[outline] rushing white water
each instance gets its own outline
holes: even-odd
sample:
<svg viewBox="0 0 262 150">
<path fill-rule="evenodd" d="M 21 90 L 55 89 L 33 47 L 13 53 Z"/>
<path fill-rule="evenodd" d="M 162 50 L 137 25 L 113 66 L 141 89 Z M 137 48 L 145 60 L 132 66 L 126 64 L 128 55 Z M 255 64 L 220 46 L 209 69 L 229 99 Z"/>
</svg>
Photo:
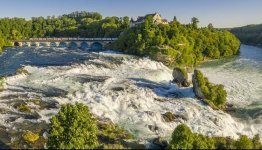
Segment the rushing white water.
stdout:
<svg viewBox="0 0 262 150">
<path fill-rule="evenodd" d="M 87 60 L 84 62 L 76 63 L 72 65 L 60 66 L 37 67 L 28 65 L 24 68 L 32 74 L 24 75 L 20 74 L 7 77 L 4 91 L 0 92 L 0 108 L 5 109 L 13 113 L 0 113 L 0 125 L 10 126 L 15 122 L 21 122 L 25 119 L 21 116 L 13 122 L 5 122 L 11 117 L 17 115 L 18 111 L 9 102 L 36 98 L 40 96 L 42 101 L 55 101 L 61 104 L 68 103 L 81 102 L 87 104 L 93 114 L 102 118 L 108 118 L 131 132 L 139 139 L 149 139 L 157 136 L 170 137 L 171 133 L 178 124 L 185 123 L 195 132 L 201 133 L 211 136 L 230 136 L 236 139 L 239 134 L 245 134 L 251 137 L 257 133 L 262 133 L 260 124 L 253 124 L 239 121 L 228 114 L 222 111 L 212 109 L 196 99 L 191 87 L 187 88 L 178 88 L 175 84 L 169 83 L 172 79 L 172 71 L 161 63 L 153 61 L 147 58 L 139 59 L 132 56 L 119 54 L 102 53 L 98 54 L 86 54 L 89 55 L 95 55 L 94 59 Z M 243 76 L 236 74 L 242 79 L 234 80 L 236 77 L 229 75 L 233 72 L 223 71 L 226 65 L 218 68 L 201 68 L 210 79 L 211 81 L 225 84 L 227 91 L 229 91 L 229 101 L 235 104 L 243 103 L 246 106 L 245 86 L 242 85 Z M 48 122 L 50 117 L 58 112 L 58 108 L 39 109 L 34 104 L 30 103 L 30 107 L 35 107 L 36 112 L 41 116 L 39 119 L 28 119 L 31 121 L 44 121 Z M 162 115 L 167 112 L 172 112 L 176 117 L 175 121 L 171 122 L 166 122 Z M 249 82 L 248 94 L 252 95 L 250 91 L 254 90 L 250 88 L 255 85 Z M 254 91 L 261 90 L 259 84 Z M 235 103 L 235 99 L 239 99 L 239 101 Z"/>
<path fill-rule="evenodd" d="M 253 124 L 260 133 L 262 132 L 262 49 L 257 47 L 242 45 L 241 52 L 239 56 L 234 58 L 214 61 L 207 63 L 200 67 L 200 68 L 209 79 L 212 82 L 222 84 L 224 85 L 227 91 L 228 95 L 227 101 L 235 106 L 236 112 L 232 114 L 242 121 L 248 124 Z"/>
</svg>

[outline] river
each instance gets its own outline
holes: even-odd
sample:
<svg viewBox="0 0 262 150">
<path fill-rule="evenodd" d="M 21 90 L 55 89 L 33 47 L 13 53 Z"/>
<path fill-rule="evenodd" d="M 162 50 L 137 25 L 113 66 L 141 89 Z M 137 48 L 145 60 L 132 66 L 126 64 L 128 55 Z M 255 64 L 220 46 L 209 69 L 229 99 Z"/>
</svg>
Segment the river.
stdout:
<svg viewBox="0 0 262 150">
<path fill-rule="evenodd" d="M 262 49 L 250 46 L 242 45 L 238 56 L 220 60 L 216 60 L 208 62 L 198 67 L 214 83 L 224 84 L 228 94 L 228 103 L 233 104 L 236 110 L 230 114 L 219 110 L 214 110 L 195 98 L 192 87 L 184 88 L 179 88 L 170 82 L 172 79 L 172 70 L 168 68 L 161 63 L 153 61 L 147 58 L 139 58 L 132 56 L 108 51 L 96 53 L 79 50 L 71 50 L 59 48 L 10 48 L 6 49 L 0 59 L 0 75 L 6 77 L 4 90 L 0 92 L 0 125 L 7 128 L 12 128 L 26 121 L 37 123 L 46 122 L 48 123 L 51 116 L 56 114 L 60 105 L 66 103 L 82 102 L 89 106 L 91 112 L 96 116 L 109 119 L 132 133 L 138 139 L 146 141 L 152 138 L 159 136 L 170 138 L 171 133 L 178 124 L 185 123 L 195 132 L 211 136 L 229 136 L 236 138 L 241 134 L 245 134 L 251 137 L 258 132 L 262 137 L 262 100 L 261 96 L 262 90 Z M 16 109 L 15 104 L 25 102 L 37 115 L 37 117 L 27 117 Z M 173 113 L 176 119 L 170 122 L 164 119 L 163 114 L 169 112 Z M 22 74 L 15 74 L 16 69 L 22 66 L 30 73 L 28 75 Z M 41 108 L 31 101 L 37 99 L 48 104 Z"/>
</svg>

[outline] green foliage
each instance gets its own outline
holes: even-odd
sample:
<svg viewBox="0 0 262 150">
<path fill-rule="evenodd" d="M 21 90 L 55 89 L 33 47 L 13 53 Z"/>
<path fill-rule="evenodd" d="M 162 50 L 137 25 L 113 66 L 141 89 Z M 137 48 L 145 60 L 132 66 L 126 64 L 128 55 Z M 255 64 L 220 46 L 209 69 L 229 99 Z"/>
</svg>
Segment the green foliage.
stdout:
<svg viewBox="0 0 262 150">
<path fill-rule="evenodd" d="M 201 90 L 205 97 L 205 99 L 204 99 L 211 107 L 220 109 L 224 109 L 226 104 L 227 93 L 224 89 L 224 86 L 220 84 L 218 85 L 213 84 L 209 82 L 207 78 L 205 77 L 204 76 L 202 72 L 198 70 L 196 70 L 195 73 L 196 82 L 197 82 Z"/>
<path fill-rule="evenodd" d="M 259 134 L 257 134 L 253 137 L 252 141 L 253 145 L 253 149 L 262 149 L 262 144 L 260 143 L 260 139 Z"/>
<path fill-rule="evenodd" d="M 253 148 L 253 144 L 251 139 L 250 139 L 245 135 L 241 135 L 239 139 L 235 142 L 235 145 L 236 149 L 252 149 Z"/>
<path fill-rule="evenodd" d="M 118 37 L 120 33 L 129 27 L 129 17 L 107 17 L 102 20 L 102 15 L 96 12 L 88 12 L 83 11 L 79 12 L 75 12 L 56 17 L 54 16 L 45 18 L 43 17 L 34 17 L 30 20 L 26 20 L 25 18 L 4 18 L 0 19 L 0 54 L 1 50 L 4 46 L 11 46 L 10 40 L 21 40 L 28 39 L 32 37 L 89 37 L 93 38 L 98 37 Z"/>
<path fill-rule="evenodd" d="M 16 73 L 21 74 L 30 75 L 30 74 L 26 69 L 22 67 L 23 68 L 18 68 L 16 71 Z"/>
<path fill-rule="evenodd" d="M 187 79 L 188 79 L 188 75 L 186 69 L 183 67 L 177 67 L 173 69 L 176 69 L 183 73 L 183 76 Z"/>
<path fill-rule="evenodd" d="M 186 125 L 182 124 L 178 126 L 177 127 L 172 134 L 172 138 L 170 142 L 169 148 L 174 149 L 192 149 L 193 147 L 194 139 L 194 135 L 191 131 Z"/>
<path fill-rule="evenodd" d="M 105 125 L 100 125 L 99 130 L 100 128 L 99 132 L 100 136 L 101 136 L 105 139 L 103 140 L 113 141 L 117 141 L 121 139 L 130 139 L 134 137 L 130 134 L 130 133 L 126 131 L 122 128 L 116 125 L 112 124 L 103 124 Z"/>
<path fill-rule="evenodd" d="M 231 31 L 235 36 L 239 38 L 242 43 L 246 44 L 257 45 L 262 46 L 262 24 L 257 24 L 259 25 L 249 25 L 241 27 L 230 29 L 230 33 Z"/>
<path fill-rule="evenodd" d="M 78 103 L 74 104 L 76 105 L 69 104 L 63 105 L 60 110 L 58 114 L 51 119 L 51 127 L 49 133 L 50 133 L 47 144 L 48 148 L 53 149 L 93 149 L 98 147 L 97 130 L 96 124 L 94 119 L 90 113 L 88 107 L 82 104 Z"/>
<path fill-rule="evenodd" d="M 25 141 L 30 143 L 34 143 L 35 142 L 39 139 L 39 135 L 36 133 L 34 133 L 30 131 L 26 131 L 22 136 Z"/>
<path fill-rule="evenodd" d="M 193 148 L 196 149 L 214 149 L 215 147 L 215 142 L 212 138 L 206 137 L 201 134 L 196 134 L 194 135 L 195 139 L 194 137 Z"/>
<path fill-rule="evenodd" d="M 24 112 L 31 112 L 31 108 L 25 103 L 22 103 L 16 107 L 19 111 Z"/>
<path fill-rule="evenodd" d="M 197 25 L 199 21 L 197 18 L 192 18 L 192 24 L 184 25 L 178 22 L 176 19 L 168 24 L 158 24 L 158 25 L 151 23 L 150 17 L 148 17 L 145 22 L 135 27 L 125 30 L 121 35 L 118 40 L 111 45 L 112 49 L 122 50 L 124 52 L 141 56 L 148 56 L 155 60 L 161 61 L 168 65 L 174 66 L 175 65 L 182 65 L 189 66 L 196 65 L 202 61 L 206 58 L 216 58 L 214 59 L 230 56 L 238 53 L 239 48 L 240 44 L 239 40 L 233 35 L 229 32 L 225 30 L 219 30 L 215 29 L 211 26 L 203 28 L 198 28 Z"/>
<path fill-rule="evenodd" d="M 262 147 L 262 146 L 259 140 L 259 136 L 257 134 L 253 139 L 249 139 L 246 135 L 241 135 L 240 138 L 236 141 L 228 137 L 213 137 L 213 138 L 199 134 L 190 132 L 192 131 L 184 124 L 182 124 L 177 126 L 172 135 L 172 138 L 169 144 L 169 148 L 172 149 L 261 149 Z"/>
</svg>

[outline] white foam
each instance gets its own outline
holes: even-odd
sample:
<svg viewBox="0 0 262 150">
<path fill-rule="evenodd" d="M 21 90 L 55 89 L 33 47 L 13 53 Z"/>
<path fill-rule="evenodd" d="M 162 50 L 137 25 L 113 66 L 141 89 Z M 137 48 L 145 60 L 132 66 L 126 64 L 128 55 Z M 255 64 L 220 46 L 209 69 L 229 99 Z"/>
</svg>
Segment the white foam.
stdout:
<svg viewBox="0 0 262 150">
<path fill-rule="evenodd" d="M 257 129 L 236 121 L 229 115 L 221 111 L 216 111 L 203 104 L 195 98 L 191 88 L 178 89 L 176 85 L 169 83 L 172 78 L 172 71 L 161 63 L 150 60 L 146 58 L 142 59 L 130 59 L 123 58 L 121 63 L 113 63 L 105 59 L 98 59 L 81 64 L 77 64 L 70 66 L 41 68 L 28 66 L 24 67 L 32 74 L 30 76 L 20 75 L 11 76 L 7 78 L 7 89 L 11 88 L 26 87 L 32 89 L 45 91 L 49 89 L 57 89 L 68 92 L 66 95 L 54 97 L 60 104 L 68 103 L 81 102 L 88 105 L 92 113 L 99 117 L 110 118 L 113 122 L 122 126 L 133 133 L 137 138 L 146 139 L 157 136 L 169 137 L 176 126 L 181 123 L 186 123 L 193 131 L 211 136 L 230 136 L 237 139 L 239 133 L 251 136 L 259 132 L 262 133 L 261 129 Z M 43 110 L 39 111 L 42 120 L 48 121 L 51 115 L 57 113 L 58 109 L 52 109 L 48 110 Z M 165 122 L 161 115 L 167 112 L 171 112 L 180 117 L 173 122 Z M 103 81 L 84 82 L 78 79 L 90 77 L 95 77 L 102 76 L 107 78 Z M 185 98 L 174 98 L 174 93 L 179 93 Z M 148 126 L 152 126 L 155 130 L 150 130 Z M 162 99 L 166 101 L 162 102 L 155 99 Z M 1 121 L 6 118 L 0 116 Z M 0 99 L 4 94 L 0 93 Z M 26 92 L 30 94 L 31 90 Z M 120 90 L 116 90 L 117 86 Z"/>
</svg>

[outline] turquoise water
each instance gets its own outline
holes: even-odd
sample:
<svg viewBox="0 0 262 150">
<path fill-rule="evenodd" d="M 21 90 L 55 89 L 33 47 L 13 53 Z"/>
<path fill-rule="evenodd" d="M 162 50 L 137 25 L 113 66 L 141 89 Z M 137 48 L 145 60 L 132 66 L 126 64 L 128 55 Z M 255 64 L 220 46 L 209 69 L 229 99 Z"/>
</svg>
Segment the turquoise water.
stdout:
<svg viewBox="0 0 262 150">
<path fill-rule="evenodd" d="M 248 122 L 252 122 L 258 124 L 262 124 L 262 49 L 257 47 L 252 46 L 242 45 L 240 51 L 240 55 L 220 60 L 211 61 L 204 64 L 199 67 L 212 82 L 219 83 L 224 85 L 228 93 L 228 103 L 233 104 L 236 109 L 236 112 L 231 112 L 234 116 Z"/>
</svg>

